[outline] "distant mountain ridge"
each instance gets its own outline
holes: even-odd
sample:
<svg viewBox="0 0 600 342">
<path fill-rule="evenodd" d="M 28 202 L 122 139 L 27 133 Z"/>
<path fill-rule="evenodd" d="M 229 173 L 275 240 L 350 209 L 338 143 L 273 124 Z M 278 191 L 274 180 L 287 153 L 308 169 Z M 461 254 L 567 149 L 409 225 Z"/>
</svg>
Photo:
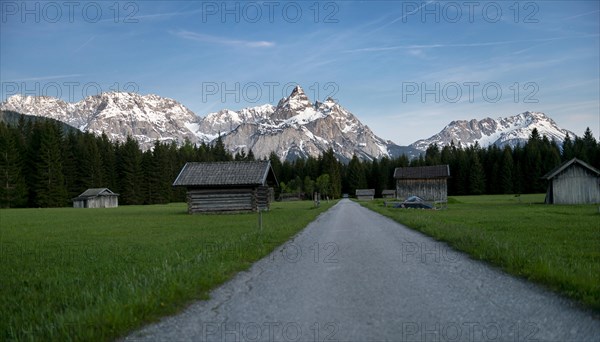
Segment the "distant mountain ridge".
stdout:
<svg viewBox="0 0 600 342">
<path fill-rule="evenodd" d="M 11 111 L 0 110 L 0 121 L 12 126 L 17 126 L 22 118 L 25 122 L 48 121 L 56 123 L 60 126 L 63 132 L 74 132 L 78 131 L 78 129 L 65 123 L 61 121 L 45 117 L 29 115 L 25 115 L 17 112 Z"/>
<path fill-rule="evenodd" d="M 194 142 L 199 139 L 186 127 L 200 120 L 195 114 L 184 106 L 174 100 L 153 95 L 142 96 L 138 94 L 119 92 L 111 92 L 87 97 L 77 103 L 68 103 L 57 98 L 42 96 L 41 97 L 16 95 L 10 97 L 0 105 L 0 109 L 13 111 L 24 114 L 47 117 L 64 122 L 83 131 L 89 132 L 99 135 L 104 132 L 112 140 L 125 141 L 128 134 L 137 139 L 143 148 L 150 148 L 154 141 L 183 141 L 187 138 Z"/>
<path fill-rule="evenodd" d="M 429 138 L 419 140 L 408 146 L 401 146 L 379 137 L 352 113 L 330 98 L 312 103 L 301 87 L 297 85 L 288 97 L 282 98 L 276 106 L 269 104 L 246 108 L 236 111 L 225 109 L 199 117 L 186 107 L 175 100 L 154 95 L 141 95 L 133 93 L 111 92 L 87 97 L 77 103 L 69 103 L 53 97 L 13 95 L 0 104 L 1 110 L 55 119 L 84 131 L 100 134 L 104 132 L 112 140 L 124 141 L 129 134 L 138 140 L 143 149 L 151 148 L 155 141 L 181 143 L 186 140 L 196 143 L 210 143 L 220 135 L 226 147 L 233 153 L 252 149 L 255 156 L 262 158 L 274 151 L 281 159 L 292 159 L 318 155 L 331 148 L 340 160 L 347 161 L 354 155 L 367 160 L 384 157 L 397 157 L 403 154 L 413 158 L 425 151 L 430 144 L 448 145 L 453 141 L 455 145 L 466 147 L 477 143 L 484 147 L 494 143 L 498 146 L 524 144 L 535 127 L 539 133 L 561 144 L 567 134 L 575 138 L 575 133 L 562 129 L 542 112 L 526 112 L 504 118 L 492 119 L 452 121 L 438 133 Z"/>
<path fill-rule="evenodd" d="M 281 159 L 303 158 L 309 156 L 315 157 L 331 147 L 340 160 L 350 160 L 354 154 L 364 159 L 398 156 L 398 151 L 411 155 L 418 155 L 418 151 L 406 147 L 402 147 L 378 137 L 369 127 L 361 123 L 355 115 L 330 98 L 324 101 L 312 103 L 301 87 L 297 86 L 288 97 L 281 99 L 276 106 L 268 105 L 243 109 L 237 112 L 225 110 L 207 115 L 202 121 L 199 131 L 208 132 L 215 137 L 218 129 L 222 133 L 225 145 L 234 152 L 251 149 L 256 156 L 265 156 L 274 150 Z"/>
<path fill-rule="evenodd" d="M 427 147 L 434 143 L 441 147 L 449 145 L 453 142 L 457 146 L 467 147 L 478 143 L 480 146 L 485 147 L 494 144 L 500 147 L 507 145 L 513 147 L 518 144 L 522 145 L 526 143 L 535 127 L 541 136 L 545 136 L 561 145 L 567 134 L 573 139 L 576 135 L 572 132 L 561 128 L 550 118 L 543 113 L 528 111 L 520 114 L 503 118 L 493 119 L 489 117 L 481 120 L 474 119 L 469 121 L 463 120 L 452 121 L 437 134 L 427 139 L 419 140 L 409 146 L 421 151 L 425 151 Z"/>
<path fill-rule="evenodd" d="M 0 105 L 0 109 L 32 115 L 49 117 L 66 123 L 82 130 L 98 134 L 105 133 L 113 140 L 124 141 L 128 135 L 136 138 L 144 149 L 150 148 L 156 140 L 164 142 L 175 141 L 181 143 L 186 139 L 194 143 L 210 143 L 220 134 L 228 150 L 235 153 L 252 149 L 256 157 L 264 157 L 274 152 L 283 159 L 293 159 L 319 155 L 331 147 L 340 160 L 349 160 L 355 154 L 365 159 L 397 156 L 397 152 L 418 155 L 418 151 L 411 148 L 399 146 L 376 136 L 369 127 L 361 123 L 358 118 L 331 99 L 321 102 L 311 103 L 301 87 L 297 85 L 288 97 L 281 99 L 277 106 L 267 104 L 235 111 L 224 109 L 201 118 L 175 100 L 154 95 L 141 95 L 133 93 L 110 92 L 88 97 L 76 103 L 68 103 L 56 98 L 13 95 Z"/>
</svg>

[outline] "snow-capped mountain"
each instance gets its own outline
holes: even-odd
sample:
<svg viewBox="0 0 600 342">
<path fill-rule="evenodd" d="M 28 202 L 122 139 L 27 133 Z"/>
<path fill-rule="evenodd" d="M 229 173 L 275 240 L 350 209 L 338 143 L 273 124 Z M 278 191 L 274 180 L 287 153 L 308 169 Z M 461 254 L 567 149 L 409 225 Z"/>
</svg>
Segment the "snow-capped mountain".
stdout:
<svg viewBox="0 0 600 342">
<path fill-rule="evenodd" d="M 377 136 L 350 112 L 331 99 L 313 104 L 306 95 L 301 87 L 297 86 L 288 97 L 281 99 L 277 106 L 267 104 L 235 111 L 224 109 L 201 118 L 177 101 L 155 95 L 141 95 L 132 93 L 110 92 L 88 97 L 76 103 L 68 103 L 56 98 L 15 95 L 0 104 L 0 109 L 13 111 L 24 114 L 48 117 L 62 121 L 81 130 L 98 134 L 105 133 L 113 140 L 124 141 L 129 134 L 137 139 L 144 150 L 150 148 L 156 140 L 182 142 L 187 139 L 194 143 L 204 142 L 209 143 L 221 135 L 226 147 L 235 153 L 252 149 L 256 157 L 268 156 L 273 150 L 283 159 L 318 155 L 331 147 L 341 160 L 351 159 L 354 154 L 366 159 L 397 155 L 403 152 L 413 155 L 418 151 L 405 147 L 398 146 Z"/>
<path fill-rule="evenodd" d="M 456 146 L 469 146 L 476 143 L 484 147 L 493 144 L 501 146 L 508 145 L 524 144 L 535 127 L 541 134 L 561 144 L 567 134 L 575 138 L 575 133 L 559 128 L 554 121 L 542 113 L 528 112 L 504 118 L 493 119 L 453 121 L 437 134 L 427 139 L 417 141 L 409 146 L 400 146 L 379 137 L 352 113 L 330 98 L 324 101 L 312 103 L 299 85 L 287 97 L 282 98 L 276 106 L 270 104 L 233 111 L 224 109 L 201 118 L 175 100 L 154 95 L 141 95 L 133 93 L 110 92 L 88 97 L 76 103 L 69 103 L 53 97 L 13 95 L 0 105 L 0 110 L 12 111 L 24 114 L 47 117 L 61 121 L 84 131 L 100 134 L 104 132 L 111 140 L 124 141 L 129 134 L 137 139 L 143 149 L 151 148 L 155 140 L 182 143 L 186 138 L 193 143 L 210 143 L 220 135 L 226 147 L 233 153 L 252 149 L 255 156 L 262 158 L 274 151 L 283 159 L 292 159 L 319 155 L 331 147 L 341 161 L 349 160 L 354 154 L 364 159 L 380 158 L 385 156 L 394 157 L 404 154 L 414 157 L 425 151 L 430 144 L 436 143 L 440 146 L 448 145 L 453 141 Z"/>
<path fill-rule="evenodd" d="M 281 159 L 292 159 L 318 155 L 332 147 L 339 159 L 348 160 L 355 154 L 364 159 L 379 158 L 385 156 L 392 156 L 391 149 L 395 152 L 402 148 L 375 135 L 368 126 L 364 125 L 350 112 L 330 98 L 323 102 L 312 103 L 301 87 L 297 85 L 288 97 L 281 99 L 277 106 L 267 105 L 243 109 L 237 112 L 225 110 L 210 114 L 202 119 L 196 135 L 204 134 L 214 138 L 220 133 L 225 144 L 232 152 L 236 153 L 242 150 L 246 152 L 251 149 L 255 155 L 260 157 L 267 156 L 274 150 Z M 406 149 L 409 153 L 414 151 Z"/>
<path fill-rule="evenodd" d="M 194 113 L 173 99 L 165 98 L 152 94 L 143 96 L 135 93 L 115 92 L 109 92 L 88 97 L 76 103 L 68 103 L 56 98 L 43 96 L 29 96 L 15 95 L 10 97 L 0 105 L 0 110 L 9 110 L 24 114 L 47 117 L 64 122 L 83 131 L 99 134 L 106 133 L 108 137 L 114 140 L 124 141 L 129 134 L 138 140 L 142 148 L 149 148 L 156 140 L 163 141 L 183 141 L 187 139 L 197 142 L 198 138 L 190 128 L 196 128 L 200 120 Z"/>
<path fill-rule="evenodd" d="M 275 109 L 274 105 L 266 104 L 265 105 L 256 107 L 246 108 L 239 111 L 233 111 L 228 109 L 224 109 L 217 112 L 208 114 L 206 117 L 202 118 L 195 132 L 202 132 L 207 138 L 203 140 L 211 140 L 215 138 L 220 134 L 231 132 L 244 122 L 257 123 L 268 119 Z"/>
<path fill-rule="evenodd" d="M 486 147 L 492 144 L 502 147 L 506 145 L 513 147 L 518 144 L 525 145 L 534 128 L 536 127 L 541 137 L 545 135 L 548 139 L 556 141 L 560 146 L 568 133 L 571 138 L 575 137 L 574 133 L 561 128 L 550 118 L 543 113 L 528 111 L 520 114 L 504 118 L 493 119 L 489 117 L 481 120 L 474 119 L 469 121 L 463 120 L 453 121 L 437 134 L 427 139 L 419 140 L 409 146 L 421 151 L 425 151 L 429 145 L 435 143 L 441 147 L 449 145 L 453 142 L 457 146 L 467 147 L 477 143 L 482 147 Z"/>
</svg>

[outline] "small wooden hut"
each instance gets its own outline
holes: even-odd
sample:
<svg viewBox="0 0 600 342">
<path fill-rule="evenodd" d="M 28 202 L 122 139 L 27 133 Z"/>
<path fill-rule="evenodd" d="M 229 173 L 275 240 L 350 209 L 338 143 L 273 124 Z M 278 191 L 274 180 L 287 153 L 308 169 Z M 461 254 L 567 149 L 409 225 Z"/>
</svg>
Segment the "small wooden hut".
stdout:
<svg viewBox="0 0 600 342">
<path fill-rule="evenodd" d="M 542 178 L 549 181 L 545 201 L 548 204 L 589 204 L 600 203 L 600 171 L 586 163 L 576 158 L 573 158 L 547 173 Z"/>
<path fill-rule="evenodd" d="M 269 161 L 234 161 L 230 162 L 208 162 L 200 163 L 196 162 L 186 163 L 175 180 L 173 186 L 187 187 L 188 213 L 229 212 L 236 212 L 268 210 L 272 201 L 274 194 L 272 186 L 277 186 L 277 181 Z"/>
<path fill-rule="evenodd" d="M 374 189 L 357 189 L 356 192 L 356 198 L 359 200 L 372 200 L 374 199 L 375 191 Z"/>
<path fill-rule="evenodd" d="M 118 207 L 118 196 L 120 195 L 113 192 L 107 188 L 92 188 L 85 191 L 77 197 L 72 199 L 74 208 L 111 208 Z"/>
<path fill-rule="evenodd" d="M 382 193 L 382 197 L 387 199 L 392 198 L 392 199 L 396 198 L 396 191 L 394 190 L 383 190 Z"/>
<path fill-rule="evenodd" d="M 400 167 L 395 169 L 394 176 L 396 180 L 396 195 L 398 199 L 405 199 L 411 196 L 417 196 L 427 201 L 440 202 L 447 202 L 447 180 L 450 176 L 449 165 L 436 165 L 434 166 L 410 167 Z"/>
</svg>

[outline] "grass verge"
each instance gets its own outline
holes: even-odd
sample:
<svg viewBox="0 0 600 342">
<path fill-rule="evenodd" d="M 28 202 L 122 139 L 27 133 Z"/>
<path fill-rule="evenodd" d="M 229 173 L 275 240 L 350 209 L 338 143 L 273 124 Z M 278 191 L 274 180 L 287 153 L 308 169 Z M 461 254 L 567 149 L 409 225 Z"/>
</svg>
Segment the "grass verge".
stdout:
<svg viewBox="0 0 600 342">
<path fill-rule="evenodd" d="M 236 273 L 245 269 L 283 243 L 335 203 L 322 203 L 320 208 L 313 208 L 312 202 L 274 203 L 271 212 L 263 213 L 263 229 L 258 229 L 258 214 L 216 215 L 188 215 L 186 204 L 122 207 L 111 209 L 26 209 L 0 210 L 0 328 L 0 340 L 111 340 L 162 316 L 175 313 L 191 301 L 206 298 L 210 290 L 229 279 Z"/>
<path fill-rule="evenodd" d="M 454 197 L 449 199 L 448 209 L 436 211 L 413 209 L 400 209 L 384 207 L 383 200 L 368 202 L 359 202 L 364 206 L 441 241 L 445 241 L 455 248 L 469 254 L 476 259 L 484 260 L 499 266 L 507 272 L 545 285 L 553 290 L 573 298 L 600 313 L 600 213 L 597 205 L 583 205 L 573 206 L 540 204 L 545 199 L 543 195 L 524 195 L 518 198 L 510 195 L 470 196 Z"/>
</svg>

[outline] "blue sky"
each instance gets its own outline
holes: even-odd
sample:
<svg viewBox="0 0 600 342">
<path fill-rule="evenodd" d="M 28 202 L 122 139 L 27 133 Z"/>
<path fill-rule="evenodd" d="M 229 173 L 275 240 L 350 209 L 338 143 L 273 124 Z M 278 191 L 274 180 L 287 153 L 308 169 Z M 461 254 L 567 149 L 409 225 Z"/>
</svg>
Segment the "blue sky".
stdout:
<svg viewBox="0 0 600 342">
<path fill-rule="evenodd" d="M 400 144 L 408 144 L 436 133 L 452 120 L 515 115 L 528 110 L 545 112 L 562 127 L 580 134 L 589 126 L 597 138 L 600 132 L 600 7 L 598 1 L 538 1 L 534 2 L 492 1 L 385 1 L 261 2 L 173 1 L 71 2 L 20 2 L 2 1 L 0 9 L 0 64 L 1 100 L 15 93 L 57 96 L 74 101 L 101 91 L 121 90 L 155 94 L 176 99 L 200 116 L 225 108 L 234 110 L 266 103 L 276 104 L 297 82 L 312 100 L 323 100 L 328 96 L 333 97 L 381 136 Z"/>
</svg>

